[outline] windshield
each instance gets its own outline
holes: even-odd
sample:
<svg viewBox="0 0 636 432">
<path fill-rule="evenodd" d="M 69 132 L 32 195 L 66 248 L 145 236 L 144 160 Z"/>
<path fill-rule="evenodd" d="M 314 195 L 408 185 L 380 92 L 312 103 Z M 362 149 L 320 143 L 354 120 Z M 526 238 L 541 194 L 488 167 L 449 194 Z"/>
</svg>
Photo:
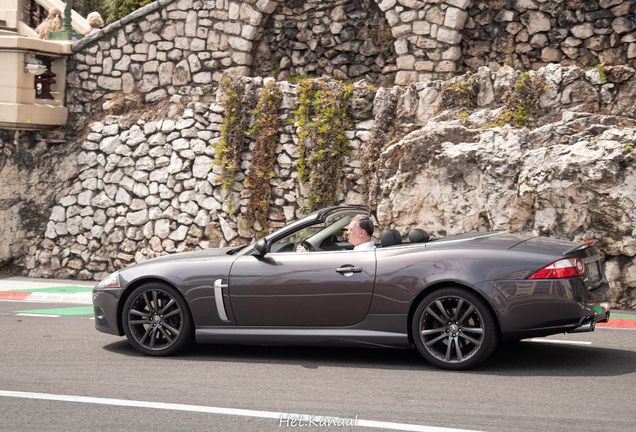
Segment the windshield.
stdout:
<svg viewBox="0 0 636 432">
<path fill-rule="evenodd" d="M 306 249 L 313 251 L 318 251 L 332 249 L 349 249 L 353 247 L 347 240 L 346 227 L 354 216 L 360 214 L 369 215 L 368 210 L 358 207 L 343 207 L 330 209 L 329 214 L 324 222 L 317 221 L 319 211 L 311 214 L 302 219 L 288 225 L 280 230 L 270 234 L 265 237 L 269 244 L 269 253 L 284 252 L 295 252 L 297 246 L 304 242 L 309 242 L 310 247 Z M 253 244 L 248 247 L 244 247 L 231 252 L 233 253 L 249 251 L 253 251 Z"/>
<path fill-rule="evenodd" d="M 272 250 L 289 249 L 290 252 L 296 250 L 285 246 L 289 244 L 294 245 L 302 243 L 304 241 L 308 241 L 313 244 L 312 239 L 320 237 L 320 234 L 327 230 L 328 235 L 332 235 L 331 231 L 335 230 L 337 235 L 338 231 L 343 231 L 342 228 L 348 224 L 351 218 L 348 216 L 340 214 L 329 218 L 323 223 L 319 223 L 292 233 L 275 242 L 272 246 Z M 275 248 L 273 245 L 278 245 Z M 345 233 L 343 232 L 341 236 Z"/>
</svg>

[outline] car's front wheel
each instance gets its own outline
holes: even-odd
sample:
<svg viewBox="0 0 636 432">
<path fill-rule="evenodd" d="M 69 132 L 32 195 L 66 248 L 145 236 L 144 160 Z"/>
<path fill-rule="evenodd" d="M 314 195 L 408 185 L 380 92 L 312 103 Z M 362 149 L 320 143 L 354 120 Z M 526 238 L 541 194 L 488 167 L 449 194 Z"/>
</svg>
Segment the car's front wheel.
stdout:
<svg viewBox="0 0 636 432">
<path fill-rule="evenodd" d="M 498 335 L 496 324 L 491 311 L 483 299 L 476 294 L 467 289 L 458 287 L 441 288 L 431 293 L 422 300 L 415 312 L 412 322 L 412 329 L 414 341 L 421 355 L 432 364 L 443 369 L 460 370 L 472 368 L 489 357 L 497 345 Z"/>
<path fill-rule="evenodd" d="M 126 336 L 135 349 L 147 355 L 160 356 L 167 356 L 184 349 L 192 341 L 193 327 L 189 311 L 185 302 L 177 291 L 172 287 L 158 283 L 147 283 L 135 289 L 128 298 L 125 303 L 123 311 L 123 325 Z"/>
</svg>

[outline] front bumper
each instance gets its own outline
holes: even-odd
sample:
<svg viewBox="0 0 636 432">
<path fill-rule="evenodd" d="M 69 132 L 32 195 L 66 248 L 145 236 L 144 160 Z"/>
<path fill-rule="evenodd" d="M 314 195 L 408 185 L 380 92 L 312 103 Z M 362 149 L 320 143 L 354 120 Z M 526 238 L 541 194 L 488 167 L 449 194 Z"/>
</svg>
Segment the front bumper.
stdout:
<svg viewBox="0 0 636 432">
<path fill-rule="evenodd" d="M 93 303 L 95 318 L 95 328 L 101 332 L 121 336 L 125 335 L 122 328 L 121 330 L 118 316 L 118 310 L 119 300 L 123 291 L 123 288 L 95 288 L 93 291 Z"/>
</svg>

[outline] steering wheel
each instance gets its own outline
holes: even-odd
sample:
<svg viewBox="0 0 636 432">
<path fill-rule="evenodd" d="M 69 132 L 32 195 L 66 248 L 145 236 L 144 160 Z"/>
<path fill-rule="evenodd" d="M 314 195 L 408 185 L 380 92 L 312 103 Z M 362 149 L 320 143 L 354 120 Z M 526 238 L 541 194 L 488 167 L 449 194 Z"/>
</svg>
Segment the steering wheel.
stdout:
<svg viewBox="0 0 636 432">
<path fill-rule="evenodd" d="M 305 240 L 304 240 L 299 243 L 299 246 L 303 246 L 307 251 L 311 252 L 315 251 L 315 249 L 310 243 Z"/>
</svg>

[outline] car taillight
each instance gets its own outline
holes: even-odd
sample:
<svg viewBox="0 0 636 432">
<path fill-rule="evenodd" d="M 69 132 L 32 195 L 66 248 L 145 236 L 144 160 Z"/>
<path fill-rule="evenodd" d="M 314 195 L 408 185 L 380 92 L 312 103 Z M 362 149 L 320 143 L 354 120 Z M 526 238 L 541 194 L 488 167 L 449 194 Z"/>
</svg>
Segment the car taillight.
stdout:
<svg viewBox="0 0 636 432">
<path fill-rule="evenodd" d="M 582 260 L 578 258 L 570 258 L 566 259 L 562 259 L 547 266 L 528 277 L 527 279 L 549 279 L 573 277 L 582 275 L 585 271 L 585 266 Z"/>
</svg>

